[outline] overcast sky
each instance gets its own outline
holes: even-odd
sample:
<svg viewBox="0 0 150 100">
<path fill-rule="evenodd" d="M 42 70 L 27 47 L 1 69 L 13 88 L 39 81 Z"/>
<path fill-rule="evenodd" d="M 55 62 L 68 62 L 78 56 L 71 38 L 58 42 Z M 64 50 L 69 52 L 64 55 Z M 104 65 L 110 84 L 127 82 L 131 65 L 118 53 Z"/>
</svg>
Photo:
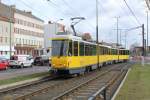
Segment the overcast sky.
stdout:
<svg viewBox="0 0 150 100">
<path fill-rule="evenodd" d="M 83 21 L 76 25 L 76 30 L 83 33 L 87 32 L 91 33 L 92 37 L 95 39 L 95 26 L 96 21 L 95 12 L 95 0 L 50 0 L 49 2 L 46 0 L 2 0 L 3 3 L 8 4 L 15 4 L 18 9 L 32 11 L 34 15 L 42 19 L 47 23 L 48 20 L 57 21 L 62 18 L 64 19 L 63 21 L 59 21 L 59 22 L 65 24 L 68 28 L 70 24 L 71 23 L 70 18 L 78 16 L 81 16 L 86 18 L 87 19 Z M 133 16 L 130 11 L 125 4 L 124 0 L 99 0 L 99 41 L 114 42 L 116 42 L 116 18 L 114 17 L 120 16 L 119 21 L 119 28 L 121 29 L 126 29 L 139 26 L 143 23 L 145 24 L 145 30 L 146 28 L 146 12 L 147 8 L 144 0 L 126 0 L 128 4 L 134 13 L 137 18 L 137 21 Z M 127 32 L 127 41 L 128 46 L 136 42 L 140 44 L 142 43 L 141 37 L 141 29 L 137 29 L 129 32 Z M 125 44 L 124 40 L 125 38 L 125 31 L 123 30 L 121 32 L 122 42 L 121 40 L 122 44 Z"/>
</svg>

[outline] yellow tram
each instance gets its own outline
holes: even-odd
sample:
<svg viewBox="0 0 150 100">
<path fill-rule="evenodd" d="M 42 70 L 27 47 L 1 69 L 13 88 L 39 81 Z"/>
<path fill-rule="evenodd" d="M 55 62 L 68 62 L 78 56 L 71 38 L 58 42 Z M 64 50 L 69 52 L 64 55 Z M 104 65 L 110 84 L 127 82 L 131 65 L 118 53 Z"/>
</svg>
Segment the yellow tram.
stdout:
<svg viewBox="0 0 150 100">
<path fill-rule="evenodd" d="M 112 64 L 114 63 L 127 61 L 129 58 L 129 50 L 123 49 L 119 49 L 108 47 L 110 46 L 99 45 L 95 43 L 84 41 L 79 37 L 68 35 L 60 35 L 52 39 L 52 51 L 51 64 L 52 68 L 55 72 L 60 73 L 74 74 L 81 73 L 95 69 L 97 69 L 97 65 L 98 63 L 100 68 L 101 67 L 106 64 Z"/>
</svg>

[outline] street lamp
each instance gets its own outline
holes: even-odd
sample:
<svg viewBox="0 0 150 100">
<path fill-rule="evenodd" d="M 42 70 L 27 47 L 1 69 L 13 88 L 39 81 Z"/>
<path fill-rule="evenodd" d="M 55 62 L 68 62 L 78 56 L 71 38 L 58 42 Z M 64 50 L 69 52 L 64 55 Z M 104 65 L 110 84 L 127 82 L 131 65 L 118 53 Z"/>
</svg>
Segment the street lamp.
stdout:
<svg viewBox="0 0 150 100">
<path fill-rule="evenodd" d="M 98 46 L 97 51 L 97 66 L 99 69 L 99 41 L 98 28 L 98 19 L 99 21 L 98 17 L 99 13 L 98 12 L 98 0 L 96 0 L 95 4 L 96 2 L 96 42 Z"/>
<path fill-rule="evenodd" d="M 74 26 L 83 20 L 85 20 L 85 18 L 83 17 L 73 17 L 75 18 L 71 18 L 72 24 L 71 22 L 71 27 L 73 31 L 75 36 L 77 36 L 77 34 L 75 30 Z M 72 21 L 77 20 L 79 21 L 74 22 Z"/>
<path fill-rule="evenodd" d="M 10 27 L 9 40 L 9 44 L 10 54 L 9 55 L 11 59 L 12 49 L 12 28 L 11 30 L 12 24 L 11 26 L 12 22 L 12 8 L 15 6 L 12 5 L 10 6 L 9 7 L 9 12 L 10 10 L 9 19 L 10 26 L 8 27 Z"/>
</svg>

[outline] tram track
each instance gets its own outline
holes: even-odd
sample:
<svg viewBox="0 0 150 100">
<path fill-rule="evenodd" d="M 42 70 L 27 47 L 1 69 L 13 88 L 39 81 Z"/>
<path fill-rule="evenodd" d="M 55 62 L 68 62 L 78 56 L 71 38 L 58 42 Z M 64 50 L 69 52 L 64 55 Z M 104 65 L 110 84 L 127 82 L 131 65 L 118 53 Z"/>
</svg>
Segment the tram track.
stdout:
<svg viewBox="0 0 150 100">
<path fill-rule="evenodd" d="M 58 98 L 55 98 L 59 96 L 63 93 L 67 93 L 65 92 L 67 91 L 82 83 L 84 83 L 88 81 L 94 77 L 94 76 L 96 77 L 98 75 L 103 76 L 110 71 L 113 71 L 113 69 L 115 73 L 117 69 L 118 71 L 120 67 L 125 65 L 127 64 L 115 64 L 117 65 L 113 65 L 106 67 L 102 68 L 101 71 L 94 71 L 87 74 L 86 75 L 73 78 L 65 79 L 59 79 L 53 80 L 42 82 L 39 84 L 35 84 L 27 86 L 22 87 L 14 89 L 8 91 L 0 92 L 0 99 L 3 100 L 8 97 L 12 99 L 13 100 L 27 100 L 25 99 L 32 100 L 41 100 L 54 99 L 54 100 Z M 109 74 L 108 77 L 110 76 Z M 102 82 L 105 83 L 107 82 Z"/>
<path fill-rule="evenodd" d="M 75 87 L 51 99 L 54 100 L 96 100 L 94 99 L 90 99 L 93 94 L 97 93 L 98 90 L 102 88 L 107 86 L 111 87 L 109 86 L 114 86 L 111 84 L 115 83 L 115 80 L 116 82 L 118 78 L 123 75 L 124 76 L 126 72 L 127 71 L 125 71 L 121 69 L 116 69 L 118 70 L 109 70 L 106 75 L 106 73 L 103 73 L 103 75 L 99 75 L 83 83 L 82 83 Z M 112 96 L 112 93 L 111 94 Z"/>
</svg>

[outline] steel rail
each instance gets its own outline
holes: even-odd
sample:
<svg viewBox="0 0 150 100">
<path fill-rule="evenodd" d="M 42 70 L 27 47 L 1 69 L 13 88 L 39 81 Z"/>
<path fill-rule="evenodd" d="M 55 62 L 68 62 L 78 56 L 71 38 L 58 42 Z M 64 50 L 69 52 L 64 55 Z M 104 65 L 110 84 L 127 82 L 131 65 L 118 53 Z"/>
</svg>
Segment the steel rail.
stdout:
<svg viewBox="0 0 150 100">
<path fill-rule="evenodd" d="M 112 68 L 108 70 L 93 78 L 85 82 L 78 85 L 79 86 L 74 87 L 67 91 L 51 99 L 52 100 L 60 100 L 64 97 L 68 95 L 74 91 L 80 88 L 86 84 L 87 84 L 95 80 L 100 77 L 101 77 L 114 70 L 114 68 Z M 118 67 L 122 66 L 121 64 L 120 66 L 116 66 Z"/>
<path fill-rule="evenodd" d="M 34 85 L 42 83 L 53 79 L 57 77 L 47 76 L 45 77 L 42 78 L 42 79 L 34 81 L 29 83 L 25 83 L 20 85 L 7 88 L 2 89 L 0 90 L 0 94 L 2 94 L 3 92 L 3 94 L 8 92 L 17 90 L 18 89 L 23 88 Z"/>
</svg>

